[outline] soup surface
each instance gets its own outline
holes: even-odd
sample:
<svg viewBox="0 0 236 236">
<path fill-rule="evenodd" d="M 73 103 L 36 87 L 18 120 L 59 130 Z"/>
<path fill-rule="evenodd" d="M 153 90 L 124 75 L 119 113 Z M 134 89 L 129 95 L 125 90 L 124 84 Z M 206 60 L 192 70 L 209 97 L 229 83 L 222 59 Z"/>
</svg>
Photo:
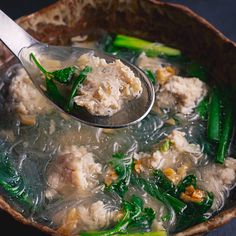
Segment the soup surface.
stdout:
<svg viewBox="0 0 236 236">
<path fill-rule="evenodd" d="M 203 67 L 181 54 L 179 50 L 122 35 L 103 34 L 97 41 L 84 41 L 85 37 L 76 37 L 71 39 L 73 46 L 94 47 L 132 62 L 145 71 L 155 87 L 156 99 L 152 110 L 148 116 L 136 125 L 114 130 L 89 127 L 74 120 L 54 109 L 50 103 L 38 92 L 20 64 L 13 65 L 1 78 L 0 135 L 0 180 L 1 192 L 12 206 L 28 218 L 53 228 L 66 235 L 111 235 L 124 234 L 136 235 L 151 232 L 155 235 L 163 235 L 179 231 L 206 220 L 223 207 L 230 190 L 234 187 L 236 176 L 236 168 L 235 151 L 230 146 L 233 134 L 233 114 L 230 89 L 227 96 L 223 95 L 223 89 L 213 85 L 211 78 Z M 98 92 L 105 96 L 110 90 L 101 77 L 96 89 L 89 87 L 91 77 L 87 76 L 79 89 L 85 93 L 91 88 L 90 95 L 79 95 L 73 99 L 78 106 L 85 106 L 90 110 L 90 102 L 99 102 L 99 98 L 93 95 Z M 62 70 L 62 65 L 55 61 L 41 61 L 48 71 Z M 113 84 L 114 88 L 111 92 L 114 99 L 120 91 L 128 91 Z M 109 112 L 100 104 L 94 114 Z"/>
</svg>

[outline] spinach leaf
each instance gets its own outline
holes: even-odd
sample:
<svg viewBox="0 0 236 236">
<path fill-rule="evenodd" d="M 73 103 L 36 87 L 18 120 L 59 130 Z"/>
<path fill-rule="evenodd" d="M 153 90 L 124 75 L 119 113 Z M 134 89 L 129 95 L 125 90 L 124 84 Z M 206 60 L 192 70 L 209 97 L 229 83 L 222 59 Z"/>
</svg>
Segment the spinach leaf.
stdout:
<svg viewBox="0 0 236 236">
<path fill-rule="evenodd" d="M 30 197 L 28 192 L 25 186 L 24 181 L 18 172 L 13 166 L 10 162 L 8 156 L 6 155 L 1 154 L 0 159 L 0 188 L 9 196 L 25 206 L 29 208 L 33 207 L 33 199 Z"/>
<path fill-rule="evenodd" d="M 208 115 L 209 103 L 209 98 L 207 95 L 198 105 L 196 109 L 201 119 L 202 118 L 204 120 L 206 120 Z"/>
<path fill-rule="evenodd" d="M 53 80 L 63 84 L 67 84 L 67 85 L 71 82 L 72 78 L 76 76 L 75 72 L 76 70 L 77 69 L 73 66 L 71 67 L 67 67 L 63 69 L 54 71 L 52 72 L 48 72 L 38 61 L 32 52 L 30 55 L 30 59 L 32 59 L 36 65 L 42 72 L 45 76 L 46 78 L 46 82 L 47 94 L 51 99 L 62 107 L 64 108 L 66 101 L 65 103 L 65 98 L 61 95 L 56 85 Z M 73 99 L 76 93 L 79 86 L 83 83 L 86 78 L 87 74 L 92 71 L 92 67 L 86 66 L 79 74 L 74 80 L 72 87 L 72 89 L 67 103 L 66 110 L 70 112 L 73 108 Z"/>
<path fill-rule="evenodd" d="M 114 227 L 113 229 L 112 229 L 101 231 L 81 232 L 80 235 L 83 236 L 106 236 L 120 234 L 125 234 L 129 235 L 130 231 L 132 236 L 133 234 L 132 232 L 138 229 L 140 230 L 140 225 L 143 230 L 148 230 L 149 232 L 152 223 L 155 217 L 155 213 L 152 208 L 144 208 L 144 204 L 142 199 L 137 196 L 133 195 L 130 200 L 131 201 L 123 201 L 122 206 L 123 217 L 122 218 Z M 162 235 L 164 234 L 159 234 Z"/>
<path fill-rule="evenodd" d="M 46 93 L 48 96 L 49 97 L 57 104 L 63 108 L 65 104 L 65 99 L 61 94 L 58 89 L 56 85 L 53 81 L 53 80 L 46 77 L 46 89 L 47 89 Z"/>
<path fill-rule="evenodd" d="M 207 193 L 207 194 L 203 202 L 199 203 L 187 203 L 188 206 L 187 207 L 182 214 L 178 215 L 177 218 L 175 229 L 175 232 L 178 232 L 183 230 L 191 226 L 196 224 L 201 223 L 207 220 L 210 216 L 205 214 L 211 207 L 213 203 L 214 197 L 212 193 Z"/>
<path fill-rule="evenodd" d="M 107 188 L 114 191 L 120 196 L 123 197 L 128 190 L 128 186 L 130 183 L 130 179 L 132 171 L 133 165 L 132 155 L 131 157 L 129 154 L 129 156 L 123 153 L 116 153 L 112 155 L 112 157 L 111 164 L 113 168 L 118 176 L 118 179 Z"/>
<path fill-rule="evenodd" d="M 152 42 L 141 39 L 135 37 L 131 37 L 126 35 L 117 34 L 115 38 L 113 44 L 117 47 L 122 47 L 134 50 L 142 51 L 146 51 L 150 56 L 156 56 L 164 54 L 164 55 L 173 56 L 179 56 L 181 55 L 181 51 L 177 49 L 165 46 L 165 45 L 160 44 L 156 44 Z"/>
<path fill-rule="evenodd" d="M 214 142 L 218 142 L 220 138 L 221 129 L 222 113 L 221 105 L 222 101 L 222 94 L 219 88 L 213 88 L 210 95 L 209 102 L 208 122 L 207 127 L 207 136 L 209 140 Z"/>
<path fill-rule="evenodd" d="M 163 173 L 161 170 L 154 170 L 153 172 L 154 180 L 157 186 L 160 186 L 165 192 L 170 194 L 174 196 L 175 196 L 176 192 L 176 188 L 173 182 L 168 179 Z"/>
<path fill-rule="evenodd" d="M 207 73 L 204 67 L 197 63 L 198 62 L 193 61 L 189 63 L 187 63 L 186 68 L 187 76 L 194 77 L 196 77 L 205 82 L 207 81 Z"/>
<path fill-rule="evenodd" d="M 207 219 L 207 217 L 205 213 L 210 209 L 213 203 L 214 197 L 212 193 L 206 192 L 206 196 L 205 196 L 203 201 L 198 203 L 196 202 L 190 202 L 187 203 L 186 202 L 187 206 L 182 213 L 177 215 L 177 220 L 175 230 L 176 232 L 181 231 L 195 224 L 203 222 Z M 193 185 L 195 189 L 196 187 L 196 176 L 194 175 L 188 175 L 181 181 L 177 187 L 177 196 L 180 196 L 181 192 L 184 192 L 187 186 Z"/>
<path fill-rule="evenodd" d="M 186 203 L 179 199 L 182 192 L 185 192 L 186 188 L 192 184 L 195 189 L 197 186 L 197 179 L 195 175 L 188 175 L 176 186 L 168 179 L 164 175 L 161 170 L 154 170 L 152 175 L 147 179 L 133 173 L 133 164 L 132 157 L 128 157 L 122 153 L 114 153 L 111 164 L 113 168 L 118 176 L 118 179 L 110 186 L 107 188 L 114 190 L 121 198 L 124 202 L 124 195 L 128 190 L 128 186 L 132 185 L 141 189 L 148 193 L 151 196 L 162 202 L 167 208 L 169 212 L 165 218 L 169 219 L 173 217 L 174 211 L 177 219 L 176 229 L 177 231 L 181 228 L 186 228 L 196 223 L 200 223 L 206 219 L 206 213 L 211 207 L 214 199 L 212 193 L 207 193 L 203 201 L 199 203 L 191 202 Z M 142 210 L 142 215 L 139 215 L 134 222 L 130 222 L 128 231 L 116 231 L 116 226 L 113 232 L 102 231 L 94 235 L 109 235 L 129 232 L 130 233 L 135 232 L 138 228 L 146 232 L 150 224 L 145 215 L 146 214 L 150 216 L 148 208 L 147 210 Z M 142 203 L 138 203 L 138 199 L 133 199 L 133 201 L 137 207 L 131 211 L 134 212 L 140 212 Z M 128 223 L 122 220 L 117 225 L 121 228 Z M 86 233 L 81 235 L 87 236 Z M 133 215 L 129 215 L 128 218 Z M 123 219 L 126 219 L 125 215 Z M 131 205 L 128 204 L 127 207 Z M 140 222 L 137 220 L 140 219 Z"/>
<path fill-rule="evenodd" d="M 99 43 L 99 48 L 109 54 L 111 54 L 118 57 L 122 59 L 125 59 L 133 63 L 135 59 L 140 53 L 135 50 L 127 49 L 129 48 L 118 47 L 114 45 L 114 40 L 116 36 L 117 35 L 114 34 L 110 35 L 105 35 Z"/>
<path fill-rule="evenodd" d="M 156 81 L 154 73 L 150 70 L 145 70 L 145 73 L 149 79 L 152 83 L 154 86 L 156 83 Z"/>
<path fill-rule="evenodd" d="M 67 67 L 63 69 L 54 71 L 53 72 L 49 72 L 53 79 L 61 83 L 67 84 L 70 83 L 72 78 L 75 73 L 76 68 L 72 66 L 73 67 Z"/>
<path fill-rule="evenodd" d="M 92 68 L 88 66 L 86 66 L 74 80 L 71 91 L 68 101 L 67 106 L 67 111 L 71 111 L 73 108 L 73 98 L 74 98 L 79 87 L 84 81 L 86 79 L 88 72 L 89 74 L 92 70 Z"/>
<path fill-rule="evenodd" d="M 32 60 L 45 76 L 46 78 L 56 80 L 58 82 L 66 84 L 69 84 L 75 72 L 75 67 L 67 67 L 63 69 L 54 71 L 52 72 L 48 72 L 39 62 L 36 58 L 32 52 L 30 55 L 30 59 Z"/>
<path fill-rule="evenodd" d="M 167 235 L 166 231 L 162 230 L 160 231 L 147 232 L 141 233 L 128 233 L 124 235 L 128 236 L 167 236 Z M 114 234 L 117 235 L 122 235 L 120 234 Z"/>
<path fill-rule="evenodd" d="M 181 196 L 179 195 L 183 192 L 185 192 L 186 187 L 191 186 L 189 185 L 193 185 L 194 188 L 196 188 L 197 184 L 197 179 L 195 175 L 188 175 L 178 184 L 177 189 L 177 196 Z"/>
<path fill-rule="evenodd" d="M 155 218 L 155 213 L 153 209 L 151 208 L 144 208 L 142 212 L 142 213 L 137 216 L 136 216 L 135 220 L 134 220 L 129 224 L 128 231 L 130 232 L 134 232 L 139 231 L 146 232 L 150 230 L 152 223 Z"/>
<path fill-rule="evenodd" d="M 233 101 L 231 96 L 227 95 L 229 96 L 225 96 L 222 100 L 224 113 L 226 114 L 221 115 L 222 119 L 221 124 L 222 122 L 222 131 L 219 138 L 219 144 L 217 150 L 217 154 L 215 160 L 216 164 L 217 163 L 223 164 L 225 159 L 226 158 L 229 151 L 230 144 L 233 132 L 234 122 L 235 105 L 233 105 Z M 229 92 L 230 94 L 230 89 Z"/>
<path fill-rule="evenodd" d="M 30 59 L 31 61 L 32 59 L 35 64 L 41 71 L 46 77 L 50 78 L 50 73 L 46 70 L 44 68 L 39 62 L 36 58 L 33 53 L 30 53 Z"/>
<path fill-rule="evenodd" d="M 131 179 L 131 183 L 136 186 L 137 186 L 145 191 L 153 197 L 157 199 L 166 205 L 169 210 L 171 214 L 173 208 L 176 213 L 180 213 L 184 211 L 184 210 L 187 206 L 185 203 L 173 196 L 169 194 L 164 190 L 161 188 L 151 179 L 148 180 L 141 177 L 138 177 L 134 175 L 132 175 Z"/>
<path fill-rule="evenodd" d="M 103 37 L 100 43 L 100 45 L 105 52 L 115 55 L 119 52 L 119 48 L 115 46 L 114 45 L 113 43 L 114 39 L 112 35 L 107 35 Z"/>
</svg>

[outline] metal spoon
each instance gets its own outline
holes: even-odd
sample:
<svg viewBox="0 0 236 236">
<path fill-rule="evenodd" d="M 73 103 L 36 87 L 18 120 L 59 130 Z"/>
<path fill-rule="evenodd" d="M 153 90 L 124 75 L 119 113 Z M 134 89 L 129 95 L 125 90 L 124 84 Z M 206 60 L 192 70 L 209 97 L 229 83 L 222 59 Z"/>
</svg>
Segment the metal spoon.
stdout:
<svg viewBox="0 0 236 236">
<path fill-rule="evenodd" d="M 61 107 L 50 99 L 42 88 L 44 82 L 41 78 L 39 69 L 30 61 L 29 56 L 31 52 L 45 59 L 53 59 L 61 61 L 61 62 L 70 61 L 71 65 L 82 55 L 89 52 L 93 52 L 96 57 L 104 58 L 107 62 L 111 62 L 118 58 L 106 54 L 100 51 L 75 47 L 71 47 L 51 46 L 41 43 L 32 37 L 20 27 L 2 11 L 0 9 L 0 39 L 15 55 L 20 61 L 34 83 L 41 93 L 45 95 L 57 108 L 82 122 L 92 126 L 108 128 L 119 128 L 134 124 L 143 119 L 149 112 L 154 102 L 154 89 L 151 83 L 144 73 L 144 72 L 132 64 L 122 59 L 120 60 L 133 71 L 136 76 L 140 78 L 143 90 L 142 94 L 137 98 L 129 102 L 125 103 L 124 107 L 118 112 L 111 116 L 94 116 L 84 109 L 74 110 L 70 113 L 68 113 Z"/>
</svg>

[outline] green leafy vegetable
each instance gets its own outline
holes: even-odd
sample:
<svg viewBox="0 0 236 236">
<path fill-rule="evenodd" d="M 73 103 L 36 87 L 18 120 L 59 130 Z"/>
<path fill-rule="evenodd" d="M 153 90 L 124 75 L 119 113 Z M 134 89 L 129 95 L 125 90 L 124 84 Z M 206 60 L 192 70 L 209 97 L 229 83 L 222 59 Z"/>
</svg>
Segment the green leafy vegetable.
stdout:
<svg viewBox="0 0 236 236">
<path fill-rule="evenodd" d="M 219 163 L 223 164 L 229 148 L 230 141 L 232 134 L 233 130 L 234 112 L 233 105 L 229 97 L 228 97 L 223 100 L 223 105 L 225 113 L 222 123 L 222 132 L 219 139 L 219 144 L 215 161 L 218 163 Z"/>
<path fill-rule="evenodd" d="M 198 105 L 196 109 L 201 119 L 202 118 L 204 120 L 206 120 L 208 116 L 209 102 L 209 98 L 207 95 Z"/>
<path fill-rule="evenodd" d="M 137 175 L 133 173 L 133 164 L 132 157 L 127 158 L 126 154 L 120 153 L 114 153 L 112 160 L 112 166 L 116 172 L 118 176 L 118 180 L 116 181 L 109 187 L 119 194 L 123 200 L 125 194 L 128 190 L 128 186 L 131 185 L 135 186 L 143 190 L 153 197 L 162 202 L 166 206 L 169 211 L 167 215 L 162 220 L 167 220 L 171 218 L 175 212 L 177 219 L 176 231 L 179 231 L 179 229 L 184 229 L 194 224 L 202 222 L 206 219 L 205 213 L 211 208 L 214 199 L 212 193 L 205 193 L 206 195 L 203 201 L 199 203 L 190 202 L 186 203 L 179 199 L 182 192 L 185 192 L 186 188 L 191 185 L 195 188 L 197 187 L 197 179 L 195 175 L 188 175 L 176 186 L 168 179 L 164 175 L 161 170 L 155 170 L 150 178 L 146 179 Z M 141 227 L 141 225 L 144 232 L 148 227 L 149 224 L 144 223 L 143 216 L 145 219 L 145 214 L 144 214 L 136 219 L 134 223 L 129 223 L 129 228 L 132 232 Z M 113 230 L 109 231 L 103 231 L 99 233 L 97 231 L 95 235 L 108 235 L 124 233 L 128 233 L 125 230 L 125 232 L 117 230 L 117 226 Z M 119 229 L 125 226 L 127 222 L 122 220 L 127 218 L 124 217 L 118 224 L 117 223 Z M 149 210 L 143 210 L 142 212 L 148 213 Z M 93 235 L 91 231 L 88 235 L 89 235 Z M 140 203 L 135 205 L 141 205 Z M 140 223 L 138 220 L 140 217 Z M 87 235 L 85 232 L 84 236 Z"/>
<path fill-rule="evenodd" d="M 156 81 L 154 73 L 150 70 L 145 70 L 145 73 L 149 79 L 153 84 L 154 86 L 156 83 Z"/>
<path fill-rule="evenodd" d="M 54 80 L 48 79 L 46 76 L 46 90 L 47 88 L 46 94 L 55 102 L 61 106 L 64 107 L 65 103 L 65 99 L 61 94 L 58 89 L 56 85 L 53 81 Z"/>
<path fill-rule="evenodd" d="M 177 220 L 176 231 L 180 231 L 191 226 L 191 225 L 205 221 L 206 218 L 204 214 L 210 209 L 213 203 L 213 194 L 208 192 L 207 191 L 206 196 L 202 202 L 198 203 L 185 203 L 187 207 L 184 207 L 182 211 L 178 211 L 177 214 Z M 191 184 L 195 189 L 197 186 L 197 179 L 195 175 L 189 175 L 184 178 L 177 186 L 174 186 L 171 181 L 168 180 L 160 170 L 156 171 L 154 171 L 155 180 L 157 185 L 159 186 L 168 193 L 175 199 L 179 198 L 181 193 L 185 191 L 186 187 L 190 186 Z M 175 205 L 176 202 L 171 202 L 169 198 L 170 204 Z"/>
<path fill-rule="evenodd" d="M 176 188 L 173 182 L 168 179 L 163 173 L 161 170 L 155 170 L 153 173 L 155 184 L 156 182 L 156 185 L 161 187 L 165 192 L 170 194 L 174 196 L 175 196 L 176 192 Z"/>
<path fill-rule="evenodd" d="M 160 151 L 162 152 L 166 152 L 170 149 L 172 144 L 170 139 L 166 138 L 161 144 L 159 148 Z"/>
<path fill-rule="evenodd" d="M 150 230 L 151 225 L 155 217 L 155 212 L 150 208 L 144 208 L 143 204 L 144 204 L 142 199 L 137 196 L 133 195 L 130 201 L 123 201 L 122 208 L 123 214 L 123 218 L 115 225 L 113 229 L 112 229 L 101 231 L 81 232 L 80 235 L 83 236 L 106 236 L 120 234 L 126 234 L 130 232 L 132 232 L 137 228 L 143 230 Z M 129 234 L 133 236 L 133 233 Z"/>
<path fill-rule="evenodd" d="M 54 71 L 53 72 L 49 72 L 44 68 L 43 67 L 36 58 L 32 52 L 30 55 L 30 59 L 33 60 L 36 65 L 42 72 L 45 76 L 45 77 L 49 79 L 53 79 L 61 83 L 65 83 L 66 84 L 70 83 L 71 80 L 75 72 L 76 67 L 67 67 L 63 69 Z"/>
<path fill-rule="evenodd" d="M 91 72 L 92 70 L 92 68 L 88 66 L 86 66 L 74 80 L 71 91 L 70 95 L 68 100 L 67 111 L 71 111 L 73 107 L 73 99 L 76 94 L 77 91 L 80 85 L 83 83 L 87 76 L 87 74 Z"/>
<path fill-rule="evenodd" d="M 63 68 L 65 69 L 57 70 L 49 73 L 51 74 L 53 79 L 61 83 L 65 83 L 66 84 L 70 83 L 71 80 L 75 72 L 76 68 L 74 67 L 66 67 L 68 68 Z"/>
<path fill-rule="evenodd" d="M 141 51 L 145 51 L 151 56 L 165 55 L 172 56 L 177 56 L 181 55 L 181 51 L 180 50 L 164 46 L 165 45 L 159 44 L 155 44 L 151 42 L 137 38 L 124 35 L 119 35 L 119 34 L 115 37 L 114 42 L 114 46 L 118 47 L 122 47 L 135 50 Z"/>
<path fill-rule="evenodd" d="M 189 185 L 193 185 L 194 188 L 198 187 L 197 186 L 197 179 L 195 175 L 188 175 L 178 184 L 177 189 L 177 196 L 178 196 L 183 192 L 185 192 L 186 187 L 191 186 Z"/>
<path fill-rule="evenodd" d="M 107 188 L 113 190 L 119 195 L 122 197 L 123 197 L 128 190 L 128 186 L 130 182 L 130 179 L 132 171 L 132 167 L 133 161 L 131 156 L 126 155 L 122 153 L 116 153 L 112 155 L 112 159 L 111 164 L 113 168 L 118 176 L 118 179 Z"/>
<path fill-rule="evenodd" d="M 232 136 L 233 128 L 234 111 L 232 101 L 232 93 L 230 89 L 223 89 L 228 92 L 225 94 L 218 88 L 214 88 L 211 94 L 210 99 L 209 105 L 208 126 L 207 128 L 209 140 L 216 142 L 218 144 L 216 157 L 215 162 L 223 164 L 228 151 L 231 137 Z"/>
<path fill-rule="evenodd" d="M 36 65 L 42 72 L 45 76 L 46 78 L 46 82 L 47 94 L 51 99 L 62 107 L 64 108 L 66 104 L 66 99 L 62 96 L 53 80 L 54 80 L 60 83 L 68 85 L 74 77 L 73 81 L 74 80 L 67 104 L 66 109 L 69 113 L 73 108 L 73 99 L 79 87 L 84 81 L 85 80 L 88 73 L 92 71 L 91 67 L 87 66 L 81 71 L 80 71 L 79 75 L 76 75 L 76 69 L 74 66 L 70 67 L 67 67 L 63 69 L 54 71 L 53 72 L 49 72 L 43 68 L 43 67 L 32 53 L 30 55 L 30 59 L 33 60 Z"/>
<path fill-rule="evenodd" d="M 137 233 L 128 233 L 124 235 L 128 236 L 167 236 L 167 235 L 166 231 L 157 231 L 155 232 L 151 232 Z"/>
<path fill-rule="evenodd" d="M 221 97 L 219 89 L 215 88 L 214 88 L 210 96 L 209 110 L 208 121 L 207 132 L 208 130 L 208 138 L 213 141 L 217 141 L 218 143 L 220 136 L 220 130 L 221 112 Z"/>
<path fill-rule="evenodd" d="M 213 203 L 214 198 L 212 193 L 206 192 L 206 196 L 205 196 L 203 201 L 198 203 L 196 202 L 188 202 L 187 204 L 186 202 L 187 206 L 182 213 L 177 216 L 176 229 L 176 231 L 181 231 L 195 224 L 203 222 L 208 218 L 204 215 L 211 207 Z M 179 197 L 182 192 L 185 192 L 186 188 L 192 185 L 196 190 L 197 184 L 197 179 L 195 175 L 188 175 L 178 184 L 176 192 L 176 196 Z"/>
<path fill-rule="evenodd" d="M 131 180 L 132 184 L 133 184 L 141 188 L 153 197 L 164 203 L 169 209 L 175 209 L 173 210 L 177 213 L 181 213 L 186 208 L 186 204 L 180 200 L 169 194 L 157 185 L 156 184 L 153 180 L 149 179 L 149 180 L 139 177 L 132 175 Z"/>
<path fill-rule="evenodd" d="M 206 220 L 210 217 L 205 214 L 211 207 L 213 203 L 214 198 L 212 193 L 207 193 L 207 194 L 203 202 L 199 203 L 189 203 L 188 202 L 187 207 L 183 212 L 183 213 L 178 216 L 175 228 L 175 231 L 178 232 L 183 230 L 193 225 L 206 221 Z"/>
<path fill-rule="evenodd" d="M 99 45 L 100 49 L 108 53 L 116 56 L 120 58 L 125 59 L 131 62 L 131 63 L 134 62 L 135 58 L 139 55 L 139 52 L 126 48 L 116 47 L 113 42 L 114 42 L 115 35 L 105 35 L 99 43 Z"/>
<path fill-rule="evenodd" d="M 202 139 L 199 143 L 204 153 L 212 157 L 215 157 L 216 149 L 216 144 L 211 142 L 207 140 Z"/>
<path fill-rule="evenodd" d="M 32 207 L 33 205 L 33 201 L 30 197 L 25 186 L 24 182 L 22 178 L 18 172 L 13 166 L 10 162 L 7 156 L 1 154 L 0 165 L 0 188 L 2 188 L 4 192 L 17 201 L 21 203 L 27 207 Z"/>
<path fill-rule="evenodd" d="M 103 50 L 108 53 L 115 55 L 118 54 L 120 49 L 117 47 L 115 47 L 113 43 L 114 39 L 111 35 L 106 35 L 102 40 L 100 43 L 101 47 L 102 45 L 102 50 Z"/>
<path fill-rule="evenodd" d="M 112 185 L 108 186 L 108 189 L 112 189 L 113 190 L 122 197 L 124 197 L 125 193 L 128 191 L 128 187 L 131 181 L 132 184 L 141 188 L 149 194 L 159 200 L 165 204 L 170 208 L 172 208 L 177 212 L 182 212 L 186 205 L 185 203 L 167 193 L 164 189 L 160 188 L 153 180 L 147 180 L 143 178 L 135 176 L 132 172 L 133 168 L 133 162 L 132 157 L 126 156 L 125 154 L 121 153 L 115 153 L 117 154 L 113 154 L 112 162 L 111 163 L 113 168 L 118 176 L 118 178 Z"/>
<path fill-rule="evenodd" d="M 203 202 L 198 203 L 200 204 L 197 203 L 195 204 L 199 206 L 198 209 L 199 212 L 203 214 L 207 212 L 211 207 L 213 203 L 214 197 L 213 193 L 209 192 L 207 192 Z"/>
<path fill-rule="evenodd" d="M 46 71 L 36 58 L 33 53 L 30 53 L 30 60 L 33 60 L 36 65 L 46 77 L 50 77 L 50 75 L 48 71 Z"/>
<path fill-rule="evenodd" d="M 207 81 L 207 73 L 204 67 L 197 63 L 197 62 L 191 61 L 193 62 L 187 63 L 186 68 L 187 76 L 192 77 L 196 77 L 203 81 Z"/>
<path fill-rule="evenodd" d="M 171 215 L 169 214 L 165 214 L 167 215 L 163 215 L 161 218 L 162 221 L 165 222 L 170 220 L 171 219 Z"/>
</svg>

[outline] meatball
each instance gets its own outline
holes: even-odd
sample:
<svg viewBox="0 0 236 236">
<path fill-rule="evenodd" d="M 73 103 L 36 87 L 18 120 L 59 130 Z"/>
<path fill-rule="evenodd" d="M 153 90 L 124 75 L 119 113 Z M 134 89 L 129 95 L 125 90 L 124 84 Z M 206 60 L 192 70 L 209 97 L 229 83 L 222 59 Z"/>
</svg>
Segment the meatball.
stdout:
<svg viewBox="0 0 236 236">
<path fill-rule="evenodd" d="M 98 230 L 104 228 L 108 226 L 113 222 L 117 220 L 117 211 L 112 210 L 107 208 L 103 201 L 97 201 L 88 206 L 80 206 L 69 209 L 66 213 L 66 216 L 63 217 L 63 221 L 62 225 L 58 230 L 61 234 L 68 235 L 72 235 L 76 234 L 77 235 L 79 231 Z"/>
<path fill-rule="evenodd" d="M 53 109 L 52 108 L 52 107 L 43 95 L 41 95 L 37 88 L 36 88 L 23 68 L 19 69 L 17 74 L 12 80 L 11 84 L 9 88 L 9 92 L 11 97 L 12 102 L 11 106 L 17 113 L 22 123 L 26 124 L 33 124 L 29 121 L 34 119 L 37 114 L 43 114 L 48 112 Z"/>
<path fill-rule="evenodd" d="M 86 66 L 92 67 L 92 72 L 88 74 L 86 79 L 82 86 L 78 90 L 78 95 L 73 99 L 77 105 L 85 107 L 91 114 L 101 116 L 110 116 L 114 114 L 120 110 L 122 106 L 125 101 L 129 101 L 137 97 L 142 93 L 142 89 L 141 82 L 139 78 L 135 76 L 131 69 L 123 64 L 120 60 L 116 60 L 112 63 L 108 63 L 103 59 L 96 57 L 91 54 L 83 54 L 78 60 L 78 66 L 82 69 Z"/>
<path fill-rule="evenodd" d="M 179 76 L 175 76 L 170 77 L 167 81 L 160 89 L 160 93 L 157 94 L 157 106 L 161 108 L 173 108 L 176 106 L 177 111 L 184 114 L 190 114 L 193 110 L 204 97 L 207 93 L 207 88 L 206 84 L 197 78 L 186 78 Z"/>
<path fill-rule="evenodd" d="M 50 198 L 54 197 L 57 193 L 65 195 L 66 194 L 70 194 L 73 192 L 78 192 L 81 194 L 85 194 L 92 190 L 97 186 L 99 182 L 98 178 L 101 173 L 102 169 L 101 164 L 95 162 L 93 153 L 89 152 L 87 148 L 83 146 L 79 147 L 73 145 L 73 146 L 68 147 L 64 150 L 59 152 L 55 161 L 49 169 L 48 183 L 49 187 L 46 193 L 46 197 Z"/>
</svg>

